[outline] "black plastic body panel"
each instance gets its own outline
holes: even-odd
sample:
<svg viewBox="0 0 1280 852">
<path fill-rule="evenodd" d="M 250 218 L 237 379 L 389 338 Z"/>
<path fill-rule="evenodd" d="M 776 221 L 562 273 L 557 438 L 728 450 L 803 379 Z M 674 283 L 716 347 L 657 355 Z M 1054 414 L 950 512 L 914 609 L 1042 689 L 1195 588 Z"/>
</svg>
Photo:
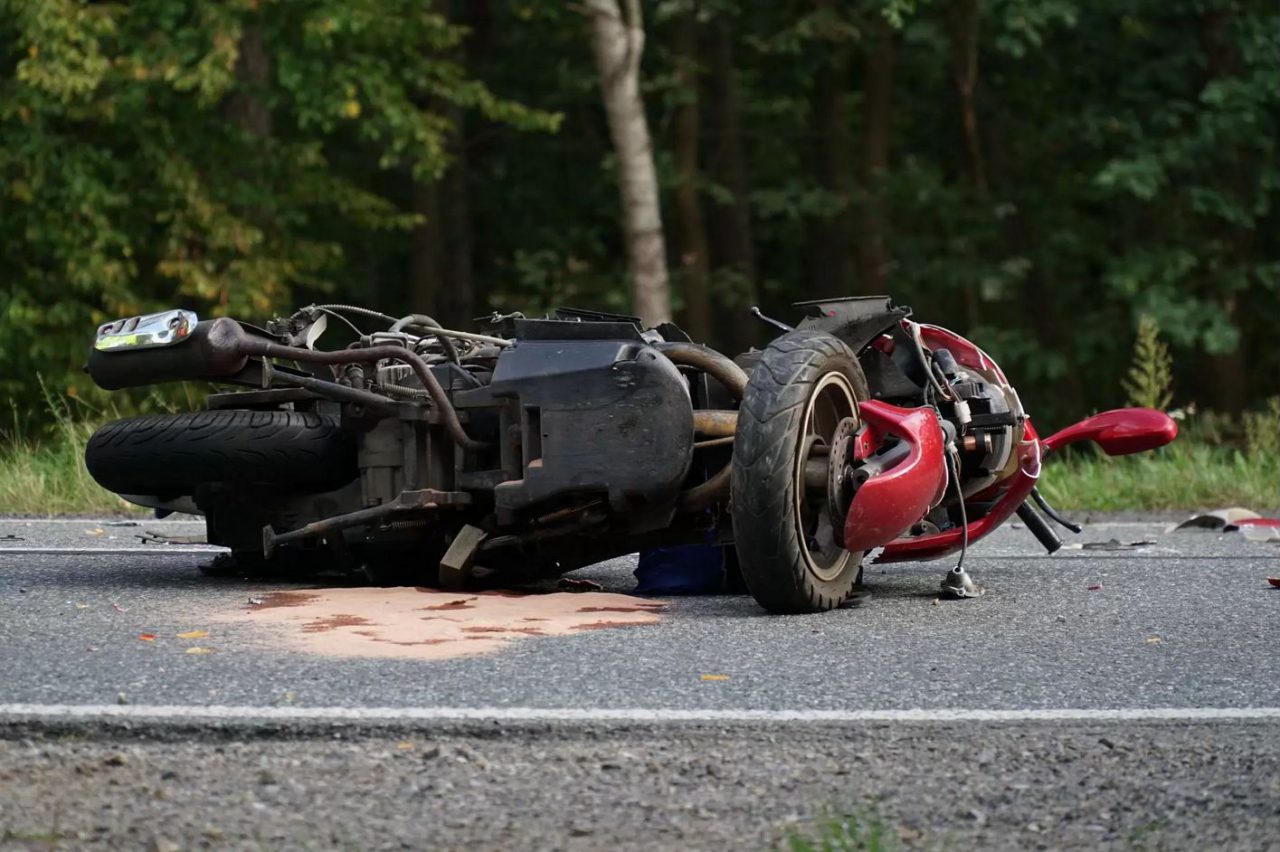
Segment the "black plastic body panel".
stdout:
<svg viewBox="0 0 1280 852">
<path fill-rule="evenodd" d="M 844 342 L 856 353 L 860 352 L 881 334 L 897 325 L 901 320 L 911 315 L 911 308 L 903 306 L 894 306 L 890 298 L 885 296 L 861 296 L 800 302 L 794 306 L 805 310 L 805 317 L 796 328 L 821 331 L 831 334 Z"/>
<path fill-rule="evenodd" d="M 674 508 L 674 499 L 690 469 L 693 439 L 692 409 L 687 382 L 670 360 L 641 341 L 617 340 L 522 340 L 500 355 L 489 389 L 495 398 L 515 400 L 519 409 L 521 478 L 498 485 L 493 494 L 500 518 L 568 496 L 597 495 L 606 497 L 612 509 L 648 519 L 641 526 L 666 523 L 671 513 L 643 511 L 658 506 Z M 596 323 L 569 323 L 586 327 Z"/>
<path fill-rule="evenodd" d="M 516 319 L 511 321 L 511 334 L 518 340 L 627 340 L 638 341 L 642 340 L 640 329 L 633 323 L 622 321 L 597 321 L 530 319 Z"/>
</svg>

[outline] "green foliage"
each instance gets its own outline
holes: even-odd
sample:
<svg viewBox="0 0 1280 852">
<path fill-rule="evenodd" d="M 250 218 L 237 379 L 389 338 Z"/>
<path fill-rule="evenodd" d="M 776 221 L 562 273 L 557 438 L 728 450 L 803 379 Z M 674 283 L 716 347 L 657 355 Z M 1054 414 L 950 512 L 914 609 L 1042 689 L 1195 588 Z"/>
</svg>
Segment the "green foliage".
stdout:
<svg viewBox="0 0 1280 852">
<path fill-rule="evenodd" d="M 988 0 L 978 5 L 975 111 L 986 186 L 974 180 L 956 83 L 954 3 L 883 0 L 838 3 L 663 0 L 647 12 L 643 78 L 660 179 L 668 192 L 676 183 L 671 152 L 674 110 L 696 95 L 700 105 L 702 191 L 716 304 L 727 311 L 751 299 L 772 315 L 788 317 L 793 300 L 856 293 L 862 282 L 833 274 L 814 247 L 819 228 L 877 197 L 887 261 L 884 288 L 919 317 L 980 335 L 1042 426 L 1124 402 L 1133 316 L 1155 320 L 1174 359 L 1172 393 L 1208 408 L 1271 394 L 1280 352 L 1271 344 L 1280 298 L 1280 8 L 1241 0 L 1143 0 L 1114 4 L 1059 0 Z M 462 204 L 441 197 L 434 219 L 469 230 L 467 266 L 478 310 L 536 310 L 567 301 L 601 309 L 628 310 L 612 155 L 583 14 L 572 3 L 452 3 L 453 20 L 409 0 L 140 0 L 130 4 L 56 0 L 0 0 L 0 353 L 6 357 L 0 393 L 38 412 L 37 369 L 92 398 L 79 370 L 89 329 L 106 318 L 171 304 L 253 317 L 320 296 L 408 308 L 413 226 L 423 221 L 412 182 L 457 178 Z M 722 257 L 733 192 L 721 175 L 727 131 L 716 125 L 716 34 L 723 34 L 738 106 L 754 266 L 745 272 Z M 863 175 L 868 61 L 883 20 L 892 22 L 894 42 L 887 169 L 873 178 Z M 833 187 L 820 149 L 822 109 L 834 106 L 845 124 L 850 188 Z M 701 29 L 694 87 L 679 84 L 671 28 L 693 9 Z M 822 82 L 839 61 L 843 88 L 825 102 Z M 257 77 L 243 60 L 255 42 L 268 62 Z M 856 248 L 861 228 L 847 223 L 841 241 Z M 1230 399 L 1227 377 L 1245 391 Z"/>
<path fill-rule="evenodd" d="M 70 387 L 90 392 L 77 376 L 90 332 L 100 321 L 177 303 L 207 314 L 227 313 L 254 318 L 288 306 L 298 292 L 332 290 L 349 269 L 350 254 L 377 234 L 403 233 L 421 219 L 379 184 L 378 171 L 434 178 L 447 168 L 451 109 L 473 110 L 490 121 L 526 128 L 553 128 L 556 118 L 496 97 L 481 83 L 467 76 L 456 54 L 463 30 L 409 0 L 314 0 L 304 3 L 143 0 L 126 4 L 85 3 L 78 0 L 0 0 L 0 265 L 5 278 L 0 346 L 7 359 L 0 392 L 33 404 L 36 372 L 68 375 Z"/>
<path fill-rule="evenodd" d="M 1140 318 L 1134 347 L 1133 360 L 1126 380 L 1122 383 L 1130 405 L 1165 410 L 1172 400 L 1172 359 L 1167 346 L 1160 338 L 1160 327 L 1151 317 L 1144 315 Z"/>
</svg>

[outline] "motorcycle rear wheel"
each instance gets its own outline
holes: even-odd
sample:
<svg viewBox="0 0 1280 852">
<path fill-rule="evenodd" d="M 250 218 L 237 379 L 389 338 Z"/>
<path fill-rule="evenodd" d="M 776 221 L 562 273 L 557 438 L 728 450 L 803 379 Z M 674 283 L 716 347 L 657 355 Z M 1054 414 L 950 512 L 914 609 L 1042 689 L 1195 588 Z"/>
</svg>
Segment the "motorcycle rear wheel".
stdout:
<svg viewBox="0 0 1280 852">
<path fill-rule="evenodd" d="M 834 609 L 851 596 L 860 577 L 861 555 L 843 550 L 827 504 L 826 489 L 806 488 L 805 463 L 823 457 L 841 420 L 858 417 L 858 403 L 869 397 L 866 379 L 854 353 L 836 337 L 816 331 L 792 331 L 776 339 L 763 352 L 751 375 L 739 413 L 734 449 L 731 488 L 731 507 L 736 547 L 744 581 L 759 605 L 774 613 L 810 613 Z"/>
<path fill-rule="evenodd" d="M 336 418 L 311 413 L 279 410 L 259 411 L 226 409 L 128 418 L 111 422 L 97 430 L 88 442 L 84 458 L 89 472 L 101 486 L 119 494 L 148 495 L 190 495 L 198 485 L 215 482 L 268 484 L 292 491 L 319 491 L 337 488 L 358 475 L 354 438 L 341 431 Z"/>
</svg>

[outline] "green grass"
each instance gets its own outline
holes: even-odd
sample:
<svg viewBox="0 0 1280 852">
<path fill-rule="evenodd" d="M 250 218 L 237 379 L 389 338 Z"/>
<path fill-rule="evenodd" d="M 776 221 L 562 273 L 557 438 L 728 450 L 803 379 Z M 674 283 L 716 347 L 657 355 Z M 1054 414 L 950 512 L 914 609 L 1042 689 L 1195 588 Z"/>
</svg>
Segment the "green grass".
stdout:
<svg viewBox="0 0 1280 852">
<path fill-rule="evenodd" d="M 846 814 L 838 816 L 832 815 L 822 817 L 806 830 L 790 830 L 780 847 L 787 852 L 880 852 L 894 848 L 883 822 L 874 816 Z"/>
<path fill-rule="evenodd" d="M 1280 508 L 1280 453 L 1266 452 L 1248 453 L 1225 446 L 1214 446 L 1189 436 L 1155 452 L 1112 458 L 1086 448 L 1046 462 L 1039 485 L 1041 492 L 1054 505 L 1071 510 L 1185 510 L 1239 505 L 1257 510 Z"/>
<path fill-rule="evenodd" d="M 43 516 L 67 514 L 87 514 L 107 516 L 143 514 L 148 511 L 127 502 L 97 485 L 84 466 L 84 447 L 96 427 L 95 423 L 73 420 L 66 408 L 54 411 L 55 419 L 49 433 L 38 439 L 23 435 L 16 430 L 0 437 L 0 513 Z"/>
<path fill-rule="evenodd" d="M 1155 451 L 1120 457 L 1107 457 L 1090 444 L 1067 448 L 1060 458 L 1051 457 L 1044 467 L 1039 490 L 1053 503 L 1071 510 L 1185 510 L 1242 506 L 1262 511 L 1280 507 L 1280 398 L 1272 398 L 1259 409 L 1232 416 L 1207 411 L 1198 413 L 1192 404 L 1178 412 L 1180 434 L 1173 443 Z"/>
</svg>

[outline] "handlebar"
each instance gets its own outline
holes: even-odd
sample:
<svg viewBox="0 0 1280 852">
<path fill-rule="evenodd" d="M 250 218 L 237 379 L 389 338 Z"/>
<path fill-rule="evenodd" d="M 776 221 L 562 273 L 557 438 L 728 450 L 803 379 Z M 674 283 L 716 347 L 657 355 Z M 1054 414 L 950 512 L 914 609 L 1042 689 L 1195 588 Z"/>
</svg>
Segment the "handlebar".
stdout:
<svg viewBox="0 0 1280 852">
<path fill-rule="evenodd" d="M 1035 508 L 1028 502 L 1023 502 L 1016 511 L 1017 515 L 1049 553 L 1054 553 L 1062 547 L 1062 540 Z"/>
</svg>

